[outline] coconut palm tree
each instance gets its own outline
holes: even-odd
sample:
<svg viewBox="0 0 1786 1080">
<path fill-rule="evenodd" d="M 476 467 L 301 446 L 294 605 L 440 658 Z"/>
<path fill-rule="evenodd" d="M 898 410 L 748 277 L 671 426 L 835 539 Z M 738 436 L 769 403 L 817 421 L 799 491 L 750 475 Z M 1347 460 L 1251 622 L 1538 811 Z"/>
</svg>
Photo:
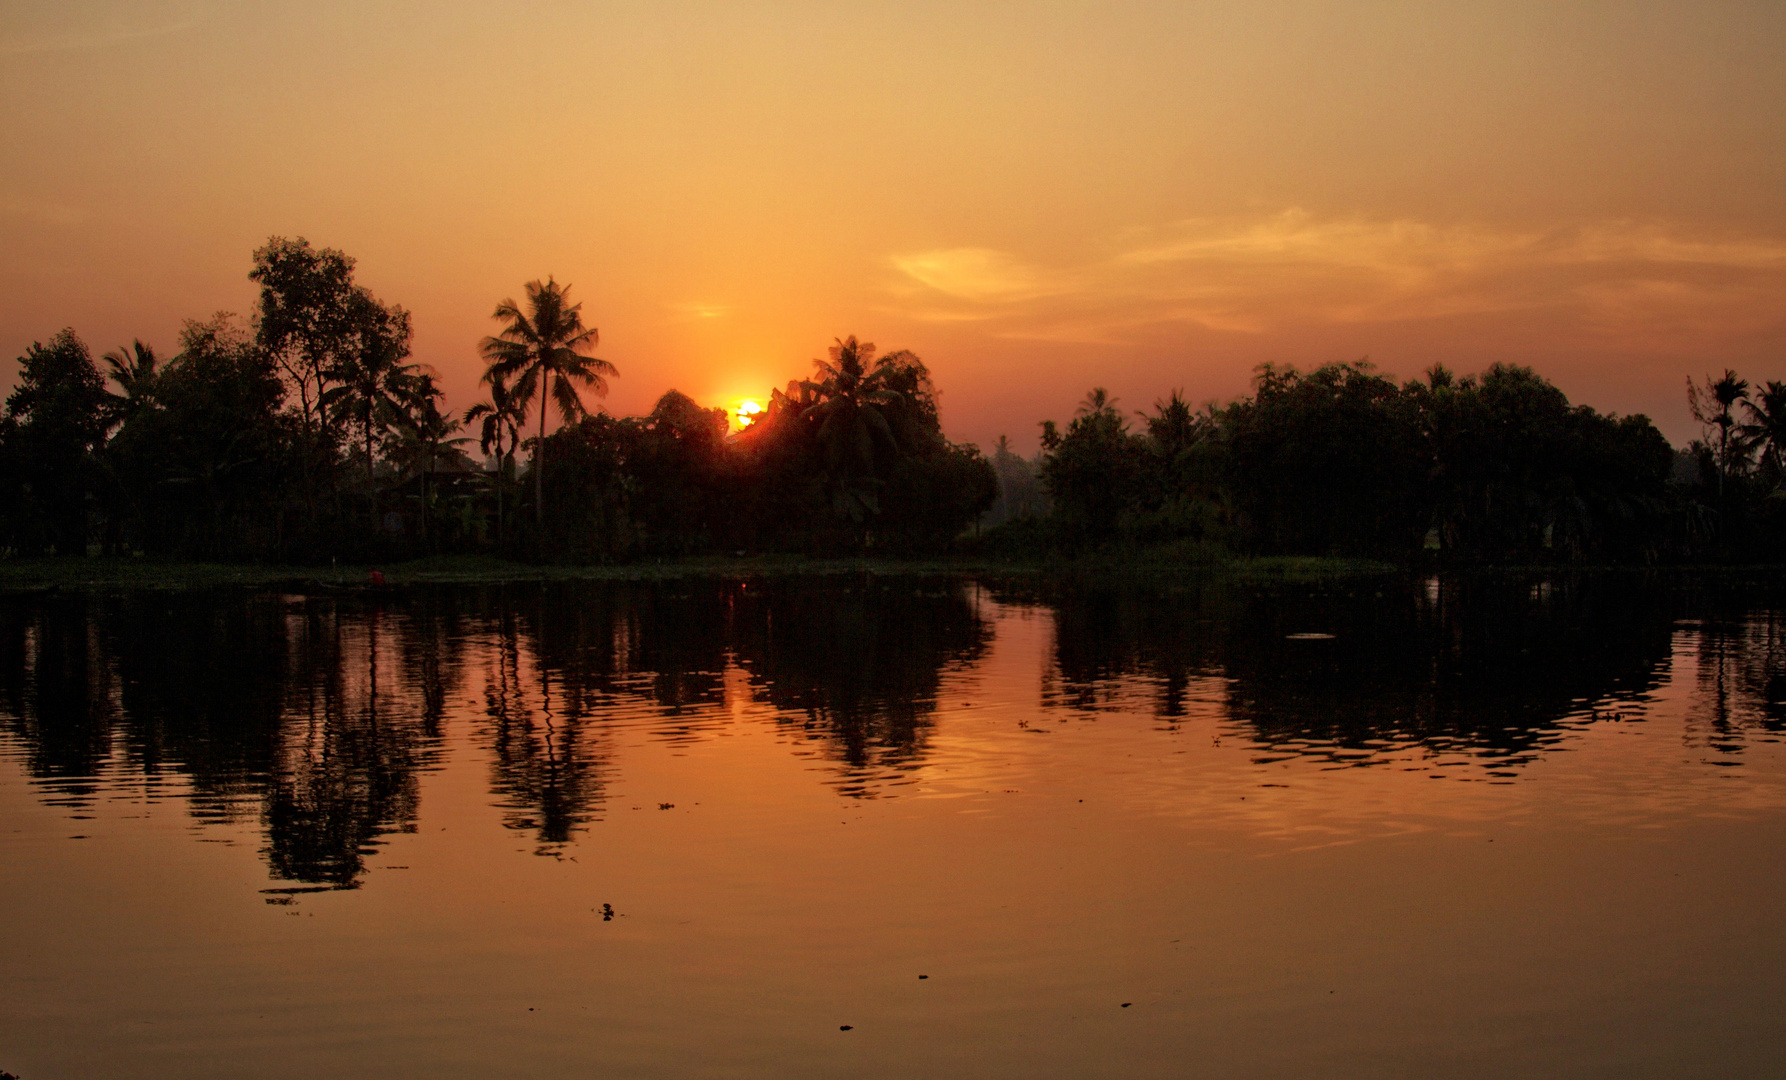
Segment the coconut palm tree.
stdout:
<svg viewBox="0 0 1786 1080">
<path fill-rule="evenodd" d="M 459 446 L 469 441 L 469 437 L 455 437 L 461 426 L 460 421 L 439 411 L 438 404 L 443 395 L 434 383 L 433 375 L 419 374 L 388 451 L 389 457 L 418 474 L 421 485 L 421 524 L 424 537 L 429 535 L 429 512 L 431 479 L 438 466 L 458 467 L 464 464 L 465 455 Z"/>
<path fill-rule="evenodd" d="M 520 445 L 520 426 L 525 418 L 525 400 L 511 392 L 505 380 L 498 377 L 484 380 L 489 388 L 490 400 L 472 405 L 463 416 L 466 424 L 478 423 L 480 449 L 487 455 L 494 452 L 497 459 L 498 545 L 501 546 L 505 520 L 504 493 L 511 474 L 513 455 Z"/>
<path fill-rule="evenodd" d="M 1716 382 L 1708 375 L 1701 386 L 1688 377 L 1688 400 L 1690 412 L 1708 430 L 1716 428 L 1715 461 L 1719 484 L 1719 497 L 1723 497 L 1725 478 L 1740 459 L 1746 459 L 1750 445 L 1734 414 L 1735 404 L 1748 398 L 1749 384 L 1728 368 Z"/>
<path fill-rule="evenodd" d="M 903 354 L 895 353 L 873 365 L 875 346 L 852 337 L 837 340 L 829 351 L 830 361 L 814 360 L 822 378 L 800 384 L 818 402 L 803 413 L 816 428 L 817 439 L 824 452 L 835 511 L 859 524 L 871 513 L 879 513 L 874 455 L 878 446 L 895 455 L 900 450 L 886 411 L 905 397 L 884 385 L 895 369 L 888 363 Z"/>
<path fill-rule="evenodd" d="M 1770 381 L 1757 388 L 1757 400 L 1746 400 L 1743 404 L 1750 417 L 1750 423 L 1744 425 L 1746 437 L 1761 451 L 1763 467 L 1768 479 L 1776 485 L 1786 482 L 1786 383 Z"/>
<path fill-rule="evenodd" d="M 576 387 L 580 384 L 601 398 L 608 391 L 605 377 L 619 375 L 614 365 L 579 351 L 596 345 L 599 339 L 597 328 L 583 326 L 580 303 L 567 303 L 568 285 L 560 286 L 550 277 L 543 283 L 536 280 L 526 284 L 527 311 L 508 298 L 498 305 L 492 317 L 509 323 L 498 335 L 484 338 L 479 349 L 489 364 L 483 380 L 488 385 L 500 378 L 509 384 L 516 399 L 524 403 L 537 391 L 539 398 L 539 435 L 532 461 L 535 485 L 536 519 L 543 520 L 543 455 L 548 398 L 558 406 L 562 422 L 569 423 L 587 413 Z"/>
<path fill-rule="evenodd" d="M 382 309 L 377 309 L 374 322 L 361 333 L 359 347 L 328 370 L 336 384 L 323 391 L 318 402 L 338 420 L 349 422 L 360 429 L 367 479 L 373 478 L 375 433 L 382 434 L 399 425 L 423 387 L 421 380 L 429 378 L 418 364 L 402 362 L 409 354 L 411 332 L 408 314 L 400 308 Z"/>
<path fill-rule="evenodd" d="M 122 347 L 102 355 L 109 369 L 107 377 L 118 385 L 124 393 L 110 395 L 114 421 L 120 422 L 135 414 L 150 400 L 158 373 L 158 360 L 152 348 L 136 338 L 130 347 Z"/>
</svg>

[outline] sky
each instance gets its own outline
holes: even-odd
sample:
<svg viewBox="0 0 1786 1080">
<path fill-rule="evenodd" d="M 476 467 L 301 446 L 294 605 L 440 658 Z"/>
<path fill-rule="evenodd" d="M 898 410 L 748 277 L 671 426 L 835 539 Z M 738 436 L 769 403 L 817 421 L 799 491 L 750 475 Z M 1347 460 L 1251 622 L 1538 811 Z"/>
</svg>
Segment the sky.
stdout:
<svg viewBox="0 0 1786 1080">
<path fill-rule="evenodd" d="M 802 376 L 841 334 L 917 352 L 932 368 L 951 438 L 1034 450 L 1039 419 L 1065 420 L 1093 385 L 1138 410 L 1176 388 L 1197 402 L 1246 393 L 1254 366 L 1368 359 L 1404 379 L 1438 362 L 1467 373 L 1499 361 L 1533 365 L 1577 400 L 1611 412 L 1646 412 L 1678 443 L 1697 434 L 1684 406 L 1684 379 L 1732 367 L 1753 381 L 1786 377 L 1786 4 L 1768 2 L 1392 2 L 1388 0 L 825 2 L 88 2 L 2 1 L 0 15 L 0 386 L 11 385 L 21 351 L 69 325 L 99 353 L 139 337 L 171 353 L 183 320 L 252 311 L 251 253 L 270 236 L 300 236 L 356 257 L 359 282 L 414 313 L 416 358 L 437 368 L 455 409 L 472 403 L 494 305 L 548 274 L 569 283 L 619 373 L 604 407 L 642 413 L 668 388 L 727 408 Z"/>
</svg>

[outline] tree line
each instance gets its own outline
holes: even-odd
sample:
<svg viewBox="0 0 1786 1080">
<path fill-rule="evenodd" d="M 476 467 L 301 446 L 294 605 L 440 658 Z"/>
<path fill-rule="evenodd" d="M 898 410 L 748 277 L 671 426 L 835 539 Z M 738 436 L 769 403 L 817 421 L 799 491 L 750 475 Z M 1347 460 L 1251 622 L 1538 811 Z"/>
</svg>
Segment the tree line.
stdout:
<svg viewBox="0 0 1786 1080">
<path fill-rule="evenodd" d="M 71 329 L 31 346 L 20 360 L 18 382 L 0 414 L 0 550 L 17 555 L 108 553 L 215 559 L 366 560 L 445 552 L 490 551 L 524 558 L 599 561 L 730 551 L 944 551 L 996 497 L 996 479 L 977 448 L 951 443 L 941 432 L 934 386 L 922 361 L 907 350 L 877 356 L 873 344 L 841 338 L 812 378 L 791 380 L 747 431 L 731 434 L 728 414 L 672 390 L 644 417 L 620 417 L 589 408 L 619 371 L 590 352 L 599 340 L 565 287 L 550 278 L 495 306 L 499 332 L 481 341 L 483 397 L 461 415 L 446 411 L 436 372 L 411 358 L 411 315 L 355 283 L 352 257 L 276 236 L 255 253 L 250 278 L 260 286 L 257 308 L 247 322 L 226 314 L 185 324 L 175 355 L 165 359 L 140 340 L 96 359 Z"/>
<path fill-rule="evenodd" d="M 1773 561 L 1786 549 L 1786 385 L 1771 381 L 1753 391 L 1733 373 L 1688 384 L 1689 408 L 1703 426 L 1703 437 L 1677 452 L 1645 415 L 1606 415 L 1577 404 L 1531 368 L 1497 363 L 1478 375 L 1460 377 L 1441 365 L 1402 383 L 1360 361 L 1326 365 L 1308 373 L 1267 364 L 1258 369 L 1251 395 L 1195 409 L 1176 391 L 1145 413 L 1127 414 L 1101 388 L 1090 392 L 1066 426 L 1042 422 L 1042 452 L 1026 462 L 1001 445 L 992 456 L 1002 493 L 993 513 L 1008 518 L 991 536 L 1014 551 L 1179 550 L 1186 558 L 1225 551 L 1478 562 L 1671 562 L 1712 559 Z"/>
<path fill-rule="evenodd" d="M 135 554 L 214 559 L 360 560 L 479 550 L 532 559 L 608 562 L 718 552 L 933 553 L 972 547 L 993 555 L 1210 557 L 1229 552 L 1491 561 L 1662 561 L 1776 558 L 1786 534 L 1786 385 L 1751 386 L 1731 372 L 1689 384 L 1688 405 L 1704 436 L 1678 453 L 1646 417 L 1606 415 L 1576 404 L 1532 369 L 1502 364 L 1463 378 L 1441 366 L 1401 383 L 1361 360 L 1302 371 L 1264 364 L 1249 395 L 1195 409 L 1179 391 L 1134 414 L 1097 388 L 1064 426 L 1043 421 L 1041 452 L 1025 460 L 1002 437 L 990 456 L 942 435 L 934 383 L 918 356 L 842 337 L 809 378 L 790 380 L 744 430 L 731 432 L 728 414 L 670 390 L 646 416 L 620 417 L 592 407 L 619 370 L 591 353 L 600 340 L 565 287 L 549 277 L 495 307 L 499 331 L 481 342 L 483 396 L 462 413 L 446 411 L 436 372 L 411 357 L 411 315 L 355 283 L 349 255 L 276 236 L 252 256 L 259 301 L 251 317 L 188 322 L 170 359 L 139 341 L 95 359 L 71 329 L 28 348 L 0 419 L 0 550 L 13 554 Z"/>
</svg>

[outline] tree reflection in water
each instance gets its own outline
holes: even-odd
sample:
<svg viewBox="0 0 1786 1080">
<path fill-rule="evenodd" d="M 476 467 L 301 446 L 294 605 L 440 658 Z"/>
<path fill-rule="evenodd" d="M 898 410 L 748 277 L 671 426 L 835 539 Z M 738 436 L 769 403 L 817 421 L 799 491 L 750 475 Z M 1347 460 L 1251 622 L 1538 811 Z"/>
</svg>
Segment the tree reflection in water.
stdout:
<svg viewBox="0 0 1786 1080">
<path fill-rule="evenodd" d="M 437 766 L 449 737 L 485 756 L 496 813 L 544 854 L 559 854 L 602 815 L 620 726 L 673 745 L 707 738 L 732 720 L 742 692 L 807 754 L 816 751 L 839 792 L 858 797 L 892 790 L 926 762 L 939 699 L 986 656 L 996 633 L 981 598 L 1049 613 L 1054 625 L 1036 718 L 1072 722 L 1118 710 L 1152 716 L 1168 728 L 1207 718 L 1258 746 L 1261 762 L 1294 754 L 1354 765 L 1456 753 L 1503 778 L 1596 716 L 1637 718 L 1682 641 L 1695 657 L 1689 733 L 1718 761 L 1737 762 L 1746 741 L 1786 731 L 1786 637 L 1769 598 L 1741 588 L 1709 589 L 1672 579 L 1482 576 L 1449 583 L 1391 576 L 1296 584 L 1228 578 L 1157 582 L 1045 577 L 997 581 L 839 576 L 646 583 L 538 583 L 315 596 L 229 591 L 16 597 L 0 601 L 0 723 L 45 801 L 84 819 L 100 799 L 183 797 L 197 821 L 257 822 L 272 875 L 297 887 L 353 888 L 384 834 L 417 828 L 421 776 Z"/>
<path fill-rule="evenodd" d="M 584 721 L 589 689 L 581 684 L 566 689 L 562 667 L 557 672 L 561 689 L 554 697 L 552 666 L 536 653 L 524 660 L 518 617 L 505 613 L 496 619 L 493 662 L 485 664 L 484 710 L 489 723 L 486 738 L 491 751 L 492 785 L 507 828 L 534 832 L 542 853 L 553 853 L 591 820 L 602 801 L 604 762 Z"/>
<path fill-rule="evenodd" d="M 738 661 L 750 672 L 755 692 L 827 749 L 845 768 L 840 790 L 855 797 L 872 793 L 872 780 L 896 778 L 921 762 L 943 675 L 975 664 L 992 640 L 992 627 L 978 614 L 967 584 L 944 580 L 919 581 L 837 577 L 774 580 L 738 588 L 730 599 Z"/>
<path fill-rule="evenodd" d="M 277 879 L 351 888 L 376 837 L 391 830 L 415 828 L 417 773 L 439 751 L 440 708 L 449 680 L 439 665 L 399 665 L 391 655 L 399 640 L 417 635 L 410 619 L 390 620 L 378 606 L 345 614 L 332 603 L 242 593 L 138 593 L 122 597 L 69 597 L 25 608 L 8 604 L 0 629 L 6 709 L 31 752 L 30 772 L 77 806 L 92 805 L 96 778 L 108 772 L 140 775 L 146 795 L 154 799 L 167 772 L 182 777 L 195 818 L 232 821 L 258 813 L 265 828 L 265 856 Z"/>
<path fill-rule="evenodd" d="M 339 608 L 305 605 L 296 618 L 288 620 L 288 648 L 293 658 L 277 752 L 265 802 L 269 861 L 277 877 L 347 887 L 356 883 L 375 837 L 390 830 L 414 831 L 418 808 L 417 771 L 439 751 L 441 704 L 446 691 L 439 662 L 413 666 L 400 662 L 399 655 L 439 652 L 415 642 L 428 636 L 426 620 L 391 617 L 382 605 L 374 604 L 344 619 Z"/>
<path fill-rule="evenodd" d="M 1487 576 L 1440 584 L 1437 579 L 1371 576 L 1310 584 L 1218 579 L 1167 584 L 1072 580 L 1000 588 L 1003 600 L 1046 605 L 1056 613 L 1053 653 L 1043 704 L 1069 716 L 1140 707 L 1171 725 L 1197 706 L 1226 719 L 1267 755 L 1314 755 L 1349 764 L 1381 764 L 1389 752 L 1416 746 L 1432 754 L 1464 753 L 1497 772 L 1526 761 L 1564 734 L 1561 721 L 1597 704 L 1609 710 L 1653 691 L 1669 662 L 1674 619 L 1687 599 L 1664 582 Z"/>
<path fill-rule="evenodd" d="M 1713 751 L 1712 765 L 1736 766 L 1748 740 L 1757 735 L 1771 738 L 1786 733 L 1786 623 L 1778 608 L 1755 613 L 1725 593 L 1703 605 L 1701 618 L 1685 620 L 1679 625 L 1696 643 L 1695 694 L 1689 714 L 1690 741 Z"/>
</svg>

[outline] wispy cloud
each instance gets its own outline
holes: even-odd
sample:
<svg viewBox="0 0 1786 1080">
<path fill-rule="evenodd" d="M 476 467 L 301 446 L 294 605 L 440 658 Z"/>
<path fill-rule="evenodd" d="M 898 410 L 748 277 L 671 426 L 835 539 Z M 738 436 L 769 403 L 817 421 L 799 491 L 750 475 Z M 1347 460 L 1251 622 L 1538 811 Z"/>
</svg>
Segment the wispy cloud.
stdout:
<svg viewBox="0 0 1786 1080">
<path fill-rule="evenodd" d="M 697 320 L 708 320 L 720 318 L 730 313 L 731 309 L 729 305 L 701 302 L 685 302 L 669 305 L 671 310 L 684 319 Z"/>
<path fill-rule="evenodd" d="M 974 304 L 1008 304 L 1037 299 L 1065 291 L 1065 282 L 1053 280 L 1008 254 L 990 248 L 960 247 L 893 256 L 893 266 L 914 282 L 946 297 Z"/>
<path fill-rule="evenodd" d="M 1587 333 L 1786 324 L 1786 238 L 1712 235 L 1652 224 L 1613 222 L 1549 230 L 1499 228 L 1478 224 L 1444 225 L 1412 220 L 1324 219 L 1293 209 L 1257 218 L 1193 219 L 1115 237 L 1105 258 L 1074 266 L 1034 265 L 1002 251 L 964 247 L 893 257 L 902 276 L 892 290 L 909 316 L 922 319 L 983 319 L 1002 337 L 1112 342 L 1126 340 L 1163 324 L 1191 324 L 1226 333 L 1258 334 L 1293 325 L 1404 322 L 1543 310 L 1575 321 Z"/>
</svg>

